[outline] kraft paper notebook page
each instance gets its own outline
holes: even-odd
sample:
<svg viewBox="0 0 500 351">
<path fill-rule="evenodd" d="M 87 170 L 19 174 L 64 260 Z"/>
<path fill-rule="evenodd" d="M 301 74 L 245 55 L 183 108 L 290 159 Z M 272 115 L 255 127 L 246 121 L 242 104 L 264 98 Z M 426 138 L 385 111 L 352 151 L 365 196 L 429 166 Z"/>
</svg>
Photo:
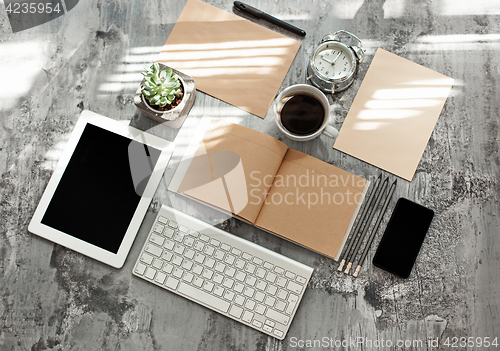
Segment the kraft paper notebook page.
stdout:
<svg viewBox="0 0 500 351">
<path fill-rule="evenodd" d="M 334 144 L 334 148 L 344 152 L 405 179 L 411 181 L 453 84 L 453 79 L 401 57 L 379 48 L 376 53 L 343 124 L 338 137 Z"/>
<path fill-rule="evenodd" d="M 158 61 L 189 75 L 194 79 L 197 89 L 260 117 L 264 118 L 290 67 L 301 44 L 300 42 L 261 26 L 239 16 L 222 10 L 198 0 L 188 0 L 160 53 Z"/>
<path fill-rule="evenodd" d="M 218 119 L 203 117 L 195 134 L 175 173 L 169 186 L 169 190 L 185 195 L 222 210 L 272 233 L 332 258 L 338 259 L 369 185 L 368 181 L 308 155 L 288 148 L 285 144 L 263 133 Z"/>
</svg>

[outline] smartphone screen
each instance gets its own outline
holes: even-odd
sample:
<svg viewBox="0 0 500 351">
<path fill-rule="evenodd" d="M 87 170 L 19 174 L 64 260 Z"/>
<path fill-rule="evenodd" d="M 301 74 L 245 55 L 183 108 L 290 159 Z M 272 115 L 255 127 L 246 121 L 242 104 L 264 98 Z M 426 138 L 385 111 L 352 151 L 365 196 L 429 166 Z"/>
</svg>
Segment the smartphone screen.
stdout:
<svg viewBox="0 0 500 351">
<path fill-rule="evenodd" d="M 378 267 L 404 278 L 409 276 L 434 215 L 433 211 L 416 203 L 404 198 L 400 198 L 397 203 L 373 259 L 373 264 Z"/>
</svg>

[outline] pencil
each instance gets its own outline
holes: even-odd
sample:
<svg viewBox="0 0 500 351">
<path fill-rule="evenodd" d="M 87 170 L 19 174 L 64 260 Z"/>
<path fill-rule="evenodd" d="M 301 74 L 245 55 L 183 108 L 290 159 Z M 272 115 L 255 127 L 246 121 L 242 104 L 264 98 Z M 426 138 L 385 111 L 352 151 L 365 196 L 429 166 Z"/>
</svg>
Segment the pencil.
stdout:
<svg viewBox="0 0 500 351">
<path fill-rule="evenodd" d="M 396 179 L 391 186 L 387 197 L 384 203 L 373 230 L 370 235 L 367 243 L 361 256 L 357 266 L 353 274 L 354 277 L 357 277 L 371 245 L 377 232 L 382 219 L 388 207 L 390 201 L 394 193 L 397 182 Z"/>
<path fill-rule="evenodd" d="M 358 222 L 352 232 L 352 238 L 343 253 L 345 253 L 344 257 L 339 264 L 338 271 L 342 271 L 343 267 L 345 263 L 345 258 L 348 254 L 356 240 L 357 233 L 360 228 L 362 223 L 364 220 L 367 211 L 373 199 L 381 180 L 382 175 L 381 173 L 373 185 L 371 193 L 361 214 Z"/>
<path fill-rule="evenodd" d="M 353 260 L 356 256 L 360 246 L 368 230 L 368 229 L 378 207 L 383 194 L 388 184 L 388 178 L 386 178 L 383 183 L 382 189 L 381 190 L 377 197 L 375 204 L 371 209 L 369 217 L 357 242 L 352 252 L 346 260 L 348 263 L 344 272 L 344 273 L 348 274 L 352 265 Z"/>
</svg>

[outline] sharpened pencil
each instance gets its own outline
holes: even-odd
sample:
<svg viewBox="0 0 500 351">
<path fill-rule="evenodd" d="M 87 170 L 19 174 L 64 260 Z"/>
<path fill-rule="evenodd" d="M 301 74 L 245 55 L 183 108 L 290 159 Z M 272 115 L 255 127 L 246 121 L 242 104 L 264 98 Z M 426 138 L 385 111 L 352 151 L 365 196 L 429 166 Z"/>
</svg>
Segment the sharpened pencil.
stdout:
<svg viewBox="0 0 500 351">
<path fill-rule="evenodd" d="M 356 244 L 346 261 L 348 262 L 346 269 L 343 273 L 348 274 L 352 265 L 353 260 L 356 256 L 360 246 L 367 232 L 371 222 L 373 218 L 381 200 L 383 194 L 388 184 L 388 178 L 386 178 L 383 183 L 381 191 L 378 194 L 374 206 L 370 209 L 370 213 L 367 221 L 364 226 L 362 233 L 358 239 Z"/>
<path fill-rule="evenodd" d="M 383 205 L 381 212 L 380 212 L 373 230 L 372 231 L 366 244 L 357 266 L 353 274 L 354 277 L 357 277 L 360 271 L 362 264 L 363 264 L 368 252 L 371 245 L 377 232 L 383 217 L 387 209 L 396 187 L 397 181 L 396 179 L 391 186 L 389 190 L 388 195 Z"/>
<path fill-rule="evenodd" d="M 371 193 L 361 214 L 355 228 L 352 232 L 352 238 L 349 243 L 347 247 L 344 249 L 343 253 L 345 253 L 344 257 L 339 264 L 338 271 L 342 271 L 345 263 L 345 259 L 350 251 L 356 239 L 357 234 L 365 217 L 366 213 L 372 202 L 375 194 L 380 183 L 382 176 L 383 175 L 379 175 L 373 186 Z"/>
</svg>

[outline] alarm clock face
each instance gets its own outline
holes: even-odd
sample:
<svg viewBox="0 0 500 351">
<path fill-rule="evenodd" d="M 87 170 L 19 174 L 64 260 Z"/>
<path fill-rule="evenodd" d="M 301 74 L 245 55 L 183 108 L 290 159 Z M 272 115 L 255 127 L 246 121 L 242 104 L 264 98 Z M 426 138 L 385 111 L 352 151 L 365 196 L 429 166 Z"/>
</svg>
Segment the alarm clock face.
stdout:
<svg viewBox="0 0 500 351">
<path fill-rule="evenodd" d="M 351 76 L 354 72 L 355 68 L 355 59 L 351 50 L 345 45 L 339 42 L 333 41 L 328 41 L 319 45 L 314 54 L 312 60 L 312 65 L 319 75 L 328 80 L 341 80 Z"/>
</svg>

